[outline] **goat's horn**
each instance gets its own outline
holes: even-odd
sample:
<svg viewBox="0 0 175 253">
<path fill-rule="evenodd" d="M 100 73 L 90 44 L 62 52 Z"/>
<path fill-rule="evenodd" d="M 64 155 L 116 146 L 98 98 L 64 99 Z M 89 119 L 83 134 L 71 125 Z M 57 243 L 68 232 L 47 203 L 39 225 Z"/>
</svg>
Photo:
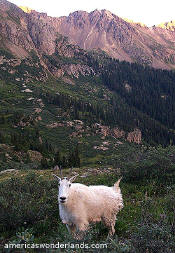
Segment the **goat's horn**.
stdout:
<svg viewBox="0 0 175 253">
<path fill-rule="evenodd" d="M 76 177 L 80 175 L 78 174 L 74 176 L 69 179 L 70 182 L 73 182 L 76 178 Z"/>
<path fill-rule="evenodd" d="M 53 170 L 58 170 L 58 165 L 56 165 Z"/>
<path fill-rule="evenodd" d="M 70 168 L 70 173 L 72 173 L 73 167 Z"/>
<path fill-rule="evenodd" d="M 61 177 L 63 177 L 62 173 L 62 169 L 60 164 L 59 168 Z"/>
<path fill-rule="evenodd" d="M 54 174 L 53 175 L 57 180 L 61 181 L 61 178 Z"/>
</svg>

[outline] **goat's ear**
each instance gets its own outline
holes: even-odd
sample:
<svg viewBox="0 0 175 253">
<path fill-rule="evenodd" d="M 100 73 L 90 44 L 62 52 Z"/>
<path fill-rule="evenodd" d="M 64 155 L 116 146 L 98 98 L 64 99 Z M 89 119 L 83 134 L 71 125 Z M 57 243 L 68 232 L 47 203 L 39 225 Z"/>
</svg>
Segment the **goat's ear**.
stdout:
<svg viewBox="0 0 175 253">
<path fill-rule="evenodd" d="M 59 181 L 61 181 L 61 178 L 54 174 L 52 175 Z"/>
<path fill-rule="evenodd" d="M 122 180 L 122 176 L 114 185 L 115 189 L 118 189 L 119 187 L 120 181 Z"/>
<path fill-rule="evenodd" d="M 79 177 L 79 174 L 78 174 L 74 176 L 69 179 L 69 180 L 71 183 L 75 180 L 78 175 Z"/>
</svg>

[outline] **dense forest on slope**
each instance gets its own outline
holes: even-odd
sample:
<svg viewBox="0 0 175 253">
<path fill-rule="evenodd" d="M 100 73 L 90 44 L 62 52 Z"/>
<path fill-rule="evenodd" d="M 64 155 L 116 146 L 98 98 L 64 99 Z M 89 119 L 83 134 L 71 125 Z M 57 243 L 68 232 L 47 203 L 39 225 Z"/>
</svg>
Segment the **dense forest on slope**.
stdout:
<svg viewBox="0 0 175 253">
<path fill-rule="evenodd" d="M 130 64 L 123 62 L 119 64 L 115 62 L 113 63 L 109 64 L 102 76 L 105 84 L 112 89 L 116 91 L 123 97 L 124 97 L 129 105 L 134 106 L 139 110 L 145 113 L 170 128 L 174 129 L 175 125 L 175 74 L 173 71 L 159 70 L 152 69 L 148 67 L 144 67 L 137 64 Z M 128 85 L 128 90 L 127 87 L 127 83 Z"/>
<path fill-rule="evenodd" d="M 136 63 L 120 62 L 116 59 L 112 59 L 101 53 L 100 56 L 95 52 L 91 52 L 88 57 L 88 64 L 94 68 L 98 72 L 103 84 L 107 86 L 109 89 L 118 94 L 123 102 L 128 105 L 129 110 L 136 112 L 132 116 L 132 122 L 128 123 L 131 125 L 135 124 L 135 126 L 141 129 L 146 141 L 154 143 L 160 143 L 164 145 L 171 143 L 175 143 L 174 135 L 175 121 L 175 72 L 164 70 L 151 68 L 147 66 L 140 65 Z M 116 113 L 117 109 L 115 107 L 118 101 L 113 101 L 113 107 Z M 125 123 L 127 124 L 127 120 L 131 117 L 126 117 L 127 119 Z M 128 114 L 131 115 L 128 110 Z"/>
</svg>

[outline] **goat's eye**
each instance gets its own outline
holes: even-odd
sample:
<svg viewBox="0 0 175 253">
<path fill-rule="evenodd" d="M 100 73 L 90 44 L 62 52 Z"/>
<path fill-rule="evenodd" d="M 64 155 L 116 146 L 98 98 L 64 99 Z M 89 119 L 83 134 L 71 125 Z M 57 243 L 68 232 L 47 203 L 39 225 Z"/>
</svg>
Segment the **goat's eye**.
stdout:
<svg viewBox="0 0 175 253">
<path fill-rule="evenodd" d="M 71 184 L 69 184 L 69 187 L 71 187 Z"/>
</svg>

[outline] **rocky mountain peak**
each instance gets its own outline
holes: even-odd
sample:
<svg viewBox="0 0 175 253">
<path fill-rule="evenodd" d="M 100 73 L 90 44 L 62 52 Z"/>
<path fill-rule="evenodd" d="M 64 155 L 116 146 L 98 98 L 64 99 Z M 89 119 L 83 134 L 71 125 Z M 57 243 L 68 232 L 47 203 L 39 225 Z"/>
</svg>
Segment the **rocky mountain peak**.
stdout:
<svg viewBox="0 0 175 253">
<path fill-rule="evenodd" d="M 31 13 L 33 10 L 30 8 L 26 6 L 19 6 L 20 10 L 21 9 L 26 13 Z"/>
<path fill-rule="evenodd" d="M 99 10 L 97 9 L 89 13 L 85 11 L 76 11 L 72 13 L 67 17 L 65 16 L 58 18 L 50 17 L 45 13 L 39 13 L 26 7 L 21 7 L 21 9 L 5 0 L 0 0 L 0 15 L 7 18 L 0 21 L 0 30 L 1 34 L 7 41 L 11 43 L 10 48 L 13 48 L 13 50 L 18 51 L 15 47 L 20 47 L 20 51 L 25 50 L 27 51 L 22 53 L 22 55 L 28 54 L 28 51 L 32 49 L 37 50 L 39 54 L 45 53 L 52 56 L 56 49 L 56 41 L 58 37 L 58 34 L 68 37 L 69 42 L 74 44 L 86 50 L 97 49 L 101 49 L 111 56 L 120 60 L 134 62 L 159 68 L 170 69 L 174 68 L 175 62 L 175 50 L 173 46 L 175 39 L 175 34 L 174 32 L 175 22 L 173 21 L 163 24 L 158 27 L 149 28 L 144 25 L 139 25 L 130 21 L 125 20 L 105 9 Z"/>
<path fill-rule="evenodd" d="M 102 10 L 101 11 L 102 15 L 108 17 L 110 19 L 112 19 L 116 17 L 116 15 L 115 15 L 109 11 L 105 9 L 104 9 Z"/>
<path fill-rule="evenodd" d="M 78 11 L 77 11 L 70 13 L 68 17 L 81 18 L 88 16 L 88 12 L 80 10 Z"/>
<path fill-rule="evenodd" d="M 5 14 L 7 11 L 11 13 L 13 12 L 13 15 L 16 16 L 23 16 L 23 11 L 18 7 L 14 4 L 10 2 L 9 2 L 6 0 L 0 0 L 0 13 Z"/>
<path fill-rule="evenodd" d="M 171 21 L 159 24 L 157 27 L 158 27 L 172 31 L 175 31 L 175 20 L 173 20 Z"/>
</svg>

